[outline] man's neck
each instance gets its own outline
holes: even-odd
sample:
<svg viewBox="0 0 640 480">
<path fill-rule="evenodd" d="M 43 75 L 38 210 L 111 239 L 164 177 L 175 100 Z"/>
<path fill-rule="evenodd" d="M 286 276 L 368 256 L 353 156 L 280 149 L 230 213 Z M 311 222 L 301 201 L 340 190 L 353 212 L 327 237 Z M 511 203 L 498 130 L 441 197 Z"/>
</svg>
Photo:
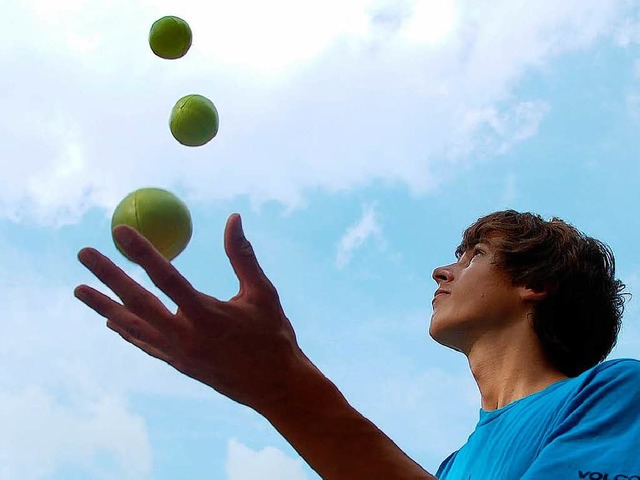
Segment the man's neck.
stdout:
<svg viewBox="0 0 640 480">
<path fill-rule="evenodd" d="M 542 390 L 550 385 L 568 377 L 557 370 L 547 361 L 542 350 L 535 336 L 510 335 L 506 333 L 500 338 L 487 338 L 479 340 L 467 355 L 470 367 L 481 394 L 481 404 L 483 410 L 494 410 L 505 406 L 515 401 Z"/>
</svg>

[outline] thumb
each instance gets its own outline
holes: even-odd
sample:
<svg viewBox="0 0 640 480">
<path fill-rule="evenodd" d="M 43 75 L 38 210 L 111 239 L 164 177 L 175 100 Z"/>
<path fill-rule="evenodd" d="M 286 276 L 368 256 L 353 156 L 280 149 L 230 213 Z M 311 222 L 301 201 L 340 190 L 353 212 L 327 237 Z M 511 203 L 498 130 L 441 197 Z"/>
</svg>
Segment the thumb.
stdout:
<svg viewBox="0 0 640 480">
<path fill-rule="evenodd" d="M 271 286 L 270 282 L 259 265 L 251 244 L 246 238 L 243 231 L 241 218 L 239 214 L 235 213 L 229 217 L 225 228 L 224 241 L 225 251 L 230 261 L 232 267 L 240 282 L 240 288 L 248 286 L 263 286 L 267 285 Z"/>
</svg>

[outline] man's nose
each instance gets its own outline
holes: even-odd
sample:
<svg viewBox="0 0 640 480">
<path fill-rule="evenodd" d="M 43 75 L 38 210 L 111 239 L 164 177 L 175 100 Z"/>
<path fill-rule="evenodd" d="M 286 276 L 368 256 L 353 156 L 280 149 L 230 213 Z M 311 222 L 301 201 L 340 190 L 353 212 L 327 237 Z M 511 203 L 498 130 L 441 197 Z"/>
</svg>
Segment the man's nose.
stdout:
<svg viewBox="0 0 640 480">
<path fill-rule="evenodd" d="M 450 281 L 453 277 L 453 273 L 450 265 L 446 266 L 441 266 L 433 270 L 432 277 L 438 285 Z"/>
</svg>

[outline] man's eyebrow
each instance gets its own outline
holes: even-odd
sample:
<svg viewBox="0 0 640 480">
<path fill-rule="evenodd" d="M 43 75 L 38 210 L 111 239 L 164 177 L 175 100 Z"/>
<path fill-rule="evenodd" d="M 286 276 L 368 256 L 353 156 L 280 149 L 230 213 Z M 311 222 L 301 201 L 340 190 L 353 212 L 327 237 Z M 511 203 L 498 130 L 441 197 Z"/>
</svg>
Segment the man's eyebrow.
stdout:
<svg viewBox="0 0 640 480">
<path fill-rule="evenodd" d="M 457 258 L 461 257 L 467 252 L 480 245 L 482 245 L 491 248 L 496 247 L 490 240 L 486 239 L 480 239 L 480 240 L 468 243 L 468 244 L 464 249 L 461 245 L 455 250 L 455 254 Z"/>
<path fill-rule="evenodd" d="M 487 247 L 492 247 L 493 245 L 491 241 L 486 239 L 480 239 L 480 240 L 468 243 L 466 250 L 468 251 L 480 245 L 489 246 Z"/>
<path fill-rule="evenodd" d="M 495 248 L 495 244 L 491 238 L 482 237 L 477 239 L 465 242 L 463 242 L 457 246 L 454 252 L 456 256 L 461 257 L 465 252 L 469 251 L 479 245 L 483 245 L 487 247 Z"/>
</svg>

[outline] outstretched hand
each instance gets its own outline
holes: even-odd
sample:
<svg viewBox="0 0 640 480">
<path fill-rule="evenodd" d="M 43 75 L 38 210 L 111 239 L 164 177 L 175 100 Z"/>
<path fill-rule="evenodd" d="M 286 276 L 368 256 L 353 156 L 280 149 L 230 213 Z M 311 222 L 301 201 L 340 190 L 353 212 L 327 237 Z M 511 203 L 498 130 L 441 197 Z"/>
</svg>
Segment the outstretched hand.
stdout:
<svg viewBox="0 0 640 480">
<path fill-rule="evenodd" d="M 129 258 L 145 270 L 155 285 L 178 305 L 176 315 L 169 311 L 159 299 L 132 279 L 106 257 L 93 248 L 85 248 L 79 252 L 79 260 L 121 299 L 121 304 L 85 284 L 74 289 L 76 297 L 107 319 L 107 326 L 148 354 L 165 361 L 181 372 L 213 388 L 224 395 L 263 414 L 323 479 L 340 480 L 357 478 L 406 480 L 435 479 L 412 460 L 372 423 L 351 407 L 339 391 L 310 361 L 299 348 L 292 326 L 283 311 L 276 290 L 259 266 L 251 246 L 244 236 L 239 215 L 233 214 L 227 221 L 224 238 L 225 249 L 240 284 L 238 294 L 228 301 L 222 301 L 198 291 L 142 236 L 128 226 L 119 226 L 114 229 L 115 239 Z"/>
<path fill-rule="evenodd" d="M 178 305 L 177 313 L 173 314 L 157 297 L 137 283 L 110 260 L 93 248 L 84 248 L 77 257 L 91 272 L 120 298 L 121 304 L 87 285 L 79 285 L 74 292 L 77 298 L 107 319 L 107 326 L 145 352 L 168 363 L 181 372 L 213 388 L 225 396 L 260 411 L 279 401 L 286 393 L 292 367 L 307 359 L 298 347 L 293 329 L 282 308 L 275 288 L 262 270 L 242 229 L 240 215 L 234 214 L 228 218 L 224 235 L 225 251 L 239 281 L 239 293 L 226 302 L 198 291 L 139 233 L 126 225 L 114 228 L 114 237 L 130 259 L 142 267 L 156 286 Z"/>
</svg>

